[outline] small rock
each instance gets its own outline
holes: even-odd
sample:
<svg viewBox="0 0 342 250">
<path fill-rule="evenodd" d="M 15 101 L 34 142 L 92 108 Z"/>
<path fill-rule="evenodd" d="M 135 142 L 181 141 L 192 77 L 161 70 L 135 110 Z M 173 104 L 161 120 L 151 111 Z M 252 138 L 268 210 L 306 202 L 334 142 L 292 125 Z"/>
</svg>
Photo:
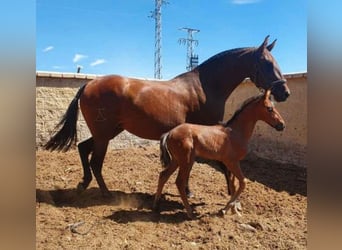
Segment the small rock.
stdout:
<svg viewBox="0 0 342 250">
<path fill-rule="evenodd" d="M 255 228 L 259 230 L 264 230 L 264 227 L 258 222 L 249 222 L 248 224 Z"/>
<path fill-rule="evenodd" d="M 257 231 L 257 229 L 250 225 L 249 224 L 241 223 L 242 224 L 238 224 L 238 228 L 248 231 L 255 232 Z"/>
</svg>

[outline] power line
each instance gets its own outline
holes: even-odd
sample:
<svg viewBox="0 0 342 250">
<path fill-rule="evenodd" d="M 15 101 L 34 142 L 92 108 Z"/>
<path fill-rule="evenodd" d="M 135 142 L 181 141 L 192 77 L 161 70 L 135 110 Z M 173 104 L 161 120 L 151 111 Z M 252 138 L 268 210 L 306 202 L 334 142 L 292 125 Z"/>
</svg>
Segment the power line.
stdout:
<svg viewBox="0 0 342 250">
<path fill-rule="evenodd" d="M 196 67 L 198 64 L 198 55 L 195 55 L 193 52 L 193 45 L 198 46 L 198 40 L 194 39 L 193 38 L 193 34 L 201 31 L 199 29 L 187 28 L 184 27 L 179 29 L 179 30 L 183 30 L 187 32 L 187 38 L 181 38 L 177 41 L 181 44 L 187 45 L 187 50 L 186 69 L 189 71 Z"/>
<path fill-rule="evenodd" d="M 163 78 L 162 77 L 161 72 L 162 66 L 161 57 L 162 59 L 161 52 L 161 44 L 162 38 L 161 34 L 162 30 L 161 19 L 162 16 L 161 9 L 162 4 L 168 4 L 168 2 L 164 0 L 155 0 L 155 10 L 151 12 L 150 18 L 154 18 L 155 20 L 155 42 L 154 63 L 154 78 L 159 79 Z"/>
</svg>

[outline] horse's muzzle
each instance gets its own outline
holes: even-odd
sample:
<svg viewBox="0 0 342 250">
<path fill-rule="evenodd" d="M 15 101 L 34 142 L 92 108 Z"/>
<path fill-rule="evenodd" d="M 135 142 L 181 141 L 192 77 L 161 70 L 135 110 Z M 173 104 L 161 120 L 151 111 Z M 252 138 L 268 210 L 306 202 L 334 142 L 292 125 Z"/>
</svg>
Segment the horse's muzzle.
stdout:
<svg viewBox="0 0 342 250">
<path fill-rule="evenodd" d="M 281 80 L 276 81 L 272 83 L 271 92 L 275 100 L 275 101 L 279 102 L 283 102 L 287 100 L 287 99 L 290 95 L 290 91 L 286 84 L 286 80 L 285 79 L 281 79 Z"/>
</svg>

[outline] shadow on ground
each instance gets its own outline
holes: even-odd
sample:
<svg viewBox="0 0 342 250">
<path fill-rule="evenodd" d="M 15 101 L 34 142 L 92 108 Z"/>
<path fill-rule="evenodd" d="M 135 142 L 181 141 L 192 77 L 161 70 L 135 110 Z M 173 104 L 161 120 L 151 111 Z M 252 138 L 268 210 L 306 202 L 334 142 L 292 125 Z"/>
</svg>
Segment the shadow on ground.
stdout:
<svg viewBox="0 0 342 250">
<path fill-rule="evenodd" d="M 305 168 L 290 164 L 285 164 L 266 159 L 260 158 L 254 155 L 251 155 L 241 162 L 241 168 L 245 176 L 252 181 L 256 181 L 262 184 L 279 192 L 284 191 L 288 192 L 291 195 L 299 194 L 307 197 L 307 169 Z"/>
</svg>

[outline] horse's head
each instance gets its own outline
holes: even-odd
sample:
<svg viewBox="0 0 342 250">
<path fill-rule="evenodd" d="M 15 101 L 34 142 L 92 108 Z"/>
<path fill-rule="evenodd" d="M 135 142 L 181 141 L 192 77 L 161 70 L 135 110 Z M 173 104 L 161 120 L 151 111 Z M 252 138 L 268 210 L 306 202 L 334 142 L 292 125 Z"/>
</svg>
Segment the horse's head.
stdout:
<svg viewBox="0 0 342 250">
<path fill-rule="evenodd" d="M 275 40 L 270 44 L 268 46 L 268 40 L 269 36 L 267 36 L 261 46 L 255 49 L 254 56 L 255 58 L 254 69 L 250 77 L 250 79 L 254 82 L 256 86 L 265 90 L 270 89 L 272 94 L 277 102 L 281 102 L 286 100 L 290 95 L 290 91 L 286 83 L 286 79 L 284 78 L 278 65 L 275 59 L 270 52 L 273 48 L 275 44 L 276 40 Z"/>
<path fill-rule="evenodd" d="M 262 120 L 267 123 L 278 131 L 282 131 L 285 127 L 285 123 L 279 112 L 276 109 L 273 102 L 270 100 L 271 90 L 267 90 L 263 96 L 258 102 L 258 109 L 257 111 L 259 115 L 259 119 Z"/>
</svg>

